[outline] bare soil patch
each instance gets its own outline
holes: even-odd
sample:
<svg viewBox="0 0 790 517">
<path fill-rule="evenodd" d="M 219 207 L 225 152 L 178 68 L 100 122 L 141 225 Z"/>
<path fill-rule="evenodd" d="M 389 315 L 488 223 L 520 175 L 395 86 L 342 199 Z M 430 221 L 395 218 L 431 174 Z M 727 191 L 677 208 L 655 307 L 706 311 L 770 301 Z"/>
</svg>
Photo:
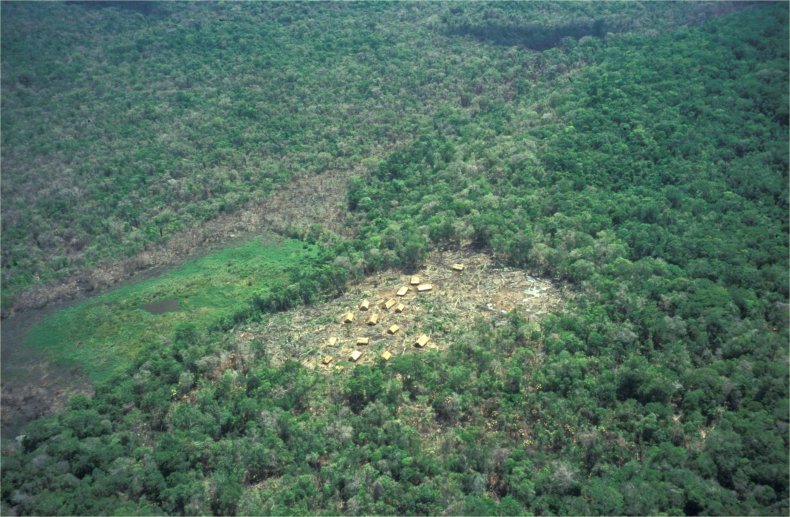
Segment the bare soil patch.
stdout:
<svg viewBox="0 0 790 517">
<path fill-rule="evenodd" d="M 354 365 L 376 363 L 386 351 L 394 356 L 448 347 L 454 338 L 470 328 L 481 318 L 504 321 L 510 311 L 517 310 L 529 320 L 537 322 L 548 314 L 561 310 L 564 299 L 571 295 L 569 289 L 525 271 L 496 265 L 488 255 L 467 251 L 432 253 L 422 269 L 411 275 L 388 271 L 369 276 L 349 288 L 345 295 L 331 301 L 270 316 L 263 322 L 247 325 L 233 332 L 239 350 L 249 350 L 249 344 L 256 339 L 265 344 L 274 364 L 295 359 L 306 367 L 326 371 L 337 371 Z M 410 285 L 413 276 L 418 276 L 421 284 L 431 284 L 432 290 L 419 292 L 416 285 Z M 415 347 L 415 341 L 424 334 L 431 339 L 423 348 Z M 363 353 L 356 362 L 349 359 L 355 350 Z M 463 271 L 452 270 L 453 264 L 463 264 Z M 404 287 L 409 287 L 404 296 L 398 296 L 397 292 Z M 376 324 L 368 324 L 372 314 L 378 316 Z M 370 303 L 367 311 L 359 308 L 366 300 Z M 388 299 L 396 302 L 389 309 L 385 308 Z M 354 321 L 343 323 L 349 313 Z M 324 358 L 331 358 L 331 362 L 324 364 Z M 398 312 L 398 304 L 403 304 L 402 311 Z"/>
<path fill-rule="evenodd" d="M 145 310 L 152 314 L 161 314 L 169 312 L 176 312 L 181 310 L 181 307 L 179 301 L 175 299 L 169 299 L 145 304 L 142 306 Z"/>
</svg>

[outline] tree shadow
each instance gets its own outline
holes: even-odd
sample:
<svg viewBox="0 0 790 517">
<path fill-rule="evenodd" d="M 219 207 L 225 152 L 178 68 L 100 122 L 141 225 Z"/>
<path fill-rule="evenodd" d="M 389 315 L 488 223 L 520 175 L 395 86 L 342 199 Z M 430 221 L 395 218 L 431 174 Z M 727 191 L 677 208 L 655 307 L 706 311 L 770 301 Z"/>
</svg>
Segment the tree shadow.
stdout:
<svg viewBox="0 0 790 517">
<path fill-rule="evenodd" d="M 94 1 L 68 0 L 64 3 L 68 5 L 76 5 L 83 8 L 90 9 L 116 8 L 128 11 L 137 12 L 146 15 L 161 15 L 166 14 L 167 10 L 163 9 L 162 2 L 152 1 L 125 1 L 103 0 Z"/>
</svg>

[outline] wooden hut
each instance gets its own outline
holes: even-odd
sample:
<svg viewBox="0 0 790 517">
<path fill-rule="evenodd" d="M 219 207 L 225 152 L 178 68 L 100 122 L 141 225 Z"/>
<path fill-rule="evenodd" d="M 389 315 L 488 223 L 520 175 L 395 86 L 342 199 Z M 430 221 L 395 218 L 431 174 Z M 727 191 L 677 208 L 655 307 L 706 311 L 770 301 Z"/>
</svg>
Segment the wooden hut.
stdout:
<svg viewBox="0 0 790 517">
<path fill-rule="evenodd" d="M 322 361 L 322 364 L 327 365 L 328 365 L 333 361 L 333 357 L 331 356 L 325 356 Z"/>
<path fill-rule="evenodd" d="M 400 297 L 401 297 L 405 296 L 408 292 L 409 291 L 409 287 L 405 286 L 403 286 L 397 291 L 396 295 Z"/>
<path fill-rule="evenodd" d="M 347 312 L 347 313 L 343 315 L 343 320 L 342 318 L 343 323 L 352 323 L 354 320 L 354 316 L 353 312 Z"/>
<path fill-rule="evenodd" d="M 400 328 L 398 325 L 394 324 L 387 329 L 387 333 L 393 335 L 397 333 L 400 329 Z"/>
<path fill-rule="evenodd" d="M 367 321 L 367 325 L 372 326 L 377 324 L 379 320 L 379 314 L 377 313 L 371 313 Z"/>
<path fill-rule="evenodd" d="M 421 284 L 420 277 L 415 275 L 416 276 L 412 276 L 410 280 L 410 285 L 415 286 Z"/>
<path fill-rule="evenodd" d="M 358 337 L 356 341 L 356 345 L 368 345 L 370 341 L 370 338 L 368 337 Z"/>
<path fill-rule="evenodd" d="M 432 284 L 424 283 L 426 284 L 422 284 L 418 285 L 417 290 L 419 292 L 424 292 L 431 291 L 433 288 Z"/>
<path fill-rule="evenodd" d="M 430 340 L 430 337 L 424 334 L 420 336 L 419 336 L 417 340 L 415 341 L 414 345 L 419 348 L 422 348 L 426 346 Z"/>
<path fill-rule="evenodd" d="M 357 362 L 360 358 L 362 356 L 362 352 L 356 350 L 352 352 L 349 358 L 352 362 Z"/>
<path fill-rule="evenodd" d="M 368 300 L 366 299 L 365 299 L 358 305 L 359 310 L 363 311 L 367 311 L 369 308 L 370 304 Z"/>
<path fill-rule="evenodd" d="M 383 307 L 388 310 L 392 308 L 397 303 L 395 299 L 388 299 L 388 300 L 384 302 Z"/>
<path fill-rule="evenodd" d="M 384 361 L 388 361 L 392 358 L 392 354 L 388 351 L 384 351 L 381 355 L 382 359 L 386 360 Z"/>
<path fill-rule="evenodd" d="M 395 312 L 398 313 L 402 313 L 405 308 L 405 305 L 402 303 L 398 303 L 395 307 Z"/>
</svg>

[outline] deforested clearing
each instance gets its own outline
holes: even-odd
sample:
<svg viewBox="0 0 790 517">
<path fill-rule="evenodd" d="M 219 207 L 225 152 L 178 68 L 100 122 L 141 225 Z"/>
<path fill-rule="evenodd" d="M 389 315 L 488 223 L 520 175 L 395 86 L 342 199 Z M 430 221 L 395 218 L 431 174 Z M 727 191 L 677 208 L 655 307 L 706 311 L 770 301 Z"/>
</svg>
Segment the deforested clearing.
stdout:
<svg viewBox="0 0 790 517">
<path fill-rule="evenodd" d="M 343 371 L 350 353 L 358 347 L 357 338 L 363 336 L 369 338 L 369 351 L 353 364 L 373 364 L 384 350 L 394 355 L 420 353 L 414 342 L 424 333 L 432 339 L 425 349 L 444 350 L 461 335 L 483 320 L 505 321 L 512 310 L 521 315 L 538 328 L 540 320 L 550 314 L 560 311 L 568 298 L 573 296 L 573 289 L 548 278 L 537 278 L 525 270 L 497 265 L 489 255 L 466 250 L 431 253 L 423 266 L 414 274 L 435 286 L 431 291 L 422 293 L 412 290 L 402 297 L 404 308 L 400 313 L 393 308 L 377 313 L 373 326 L 358 307 L 366 299 L 379 306 L 413 276 L 392 270 L 377 273 L 349 285 L 345 294 L 333 300 L 268 316 L 262 322 L 240 327 L 234 331 L 234 339 L 238 341 L 241 349 L 246 349 L 251 341 L 263 342 L 275 364 L 294 359 L 309 368 L 324 371 Z M 355 316 L 347 323 L 338 322 L 337 314 Z M 461 274 L 451 266 L 460 261 L 466 265 Z M 322 359 L 328 355 L 336 359 L 329 365 L 322 365 Z M 392 324 L 400 327 L 395 333 L 387 333 Z"/>
</svg>

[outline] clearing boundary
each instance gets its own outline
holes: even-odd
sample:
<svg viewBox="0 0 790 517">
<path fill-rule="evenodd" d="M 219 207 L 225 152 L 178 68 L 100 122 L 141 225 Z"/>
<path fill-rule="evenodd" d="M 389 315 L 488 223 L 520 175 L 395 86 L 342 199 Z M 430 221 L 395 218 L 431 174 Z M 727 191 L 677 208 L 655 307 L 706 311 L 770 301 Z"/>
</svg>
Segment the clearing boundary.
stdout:
<svg viewBox="0 0 790 517">
<path fill-rule="evenodd" d="M 530 321 L 537 324 L 546 315 L 560 310 L 571 291 L 546 279 L 536 278 L 523 270 L 497 266 L 487 254 L 468 251 L 430 253 L 423 267 L 411 276 L 391 270 L 369 276 L 350 286 L 346 294 L 330 301 L 267 316 L 263 322 L 245 325 L 233 331 L 238 351 L 247 351 L 254 340 L 264 343 L 274 364 L 295 359 L 308 368 L 334 372 L 356 364 L 374 364 L 387 351 L 393 356 L 429 350 L 440 350 L 448 347 L 453 337 L 471 328 L 480 318 L 503 320 L 510 311 L 517 309 Z M 421 284 L 431 284 L 431 291 L 418 292 L 417 285 L 412 285 L 412 276 L 417 276 Z M 423 334 L 431 338 L 423 348 L 414 347 L 414 343 Z M 357 360 L 350 359 L 354 350 L 363 353 Z M 454 271 L 453 264 L 463 264 L 463 271 Z M 378 315 L 375 324 L 367 324 L 373 314 Z M 398 290 L 409 287 L 405 295 L 397 296 Z M 349 313 L 353 314 L 353 321 L 343 323 Z M 394 324 L 399 328 L 393 334 L 389 330 Z M 359 338 L 367 338 L 367 343 L 357 344 Z M 368 309 L 360 309 L 366 300 Z M 222 361 L 224 367 L 231 363 Z M 331 358 L 327 365 L 324 358 Z"/>
</svg>

